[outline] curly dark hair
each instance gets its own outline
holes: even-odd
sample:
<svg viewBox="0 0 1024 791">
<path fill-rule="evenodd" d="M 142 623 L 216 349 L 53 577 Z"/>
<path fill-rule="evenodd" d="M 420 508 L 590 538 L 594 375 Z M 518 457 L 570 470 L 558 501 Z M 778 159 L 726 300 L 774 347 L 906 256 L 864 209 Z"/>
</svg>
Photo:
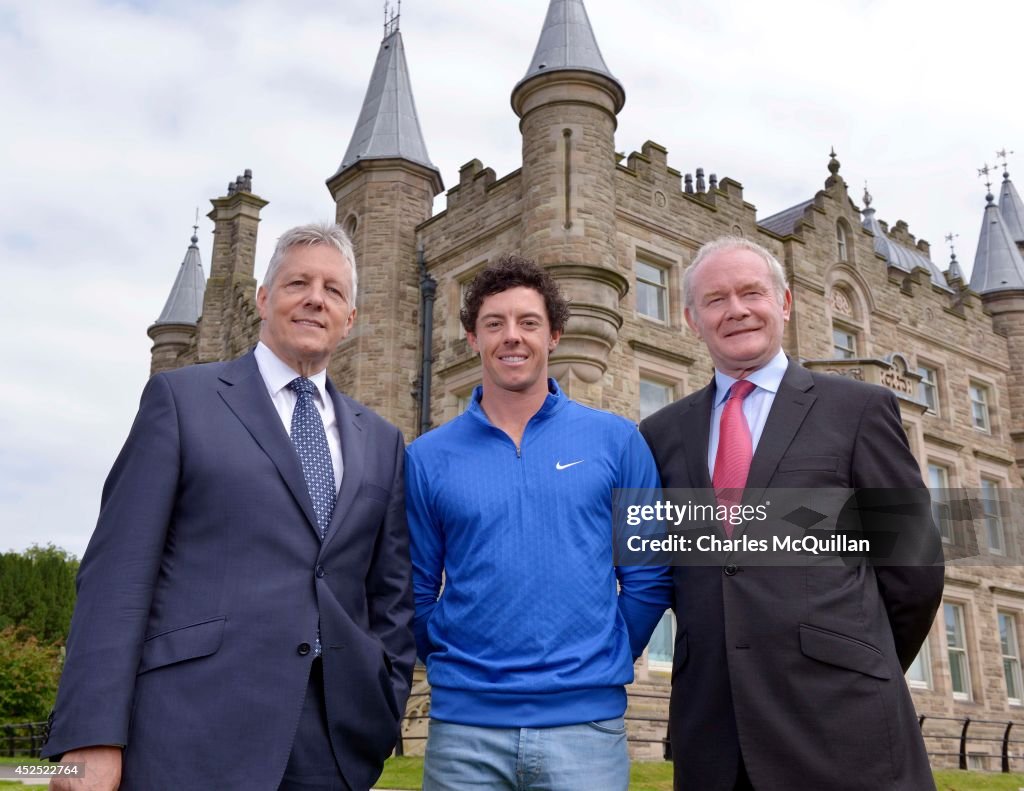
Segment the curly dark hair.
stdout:
<svg viewBox="0 0 1024 791">
<path fill-rule="evenodd" d="M 467 332 L 475 332 L 476 323 L 484 298 L 516 287 L 534 288 L 543 298 L 552 332 L 563 332 L 570 315 L 569 305 L 555 280 L 548 271 L 531 260 L 514 255 L 503 255 L 499 261 L 484 268 L 472 281 L 467 289 L 464 308 L 459 312 L 462 325 Z"/>
</svg>

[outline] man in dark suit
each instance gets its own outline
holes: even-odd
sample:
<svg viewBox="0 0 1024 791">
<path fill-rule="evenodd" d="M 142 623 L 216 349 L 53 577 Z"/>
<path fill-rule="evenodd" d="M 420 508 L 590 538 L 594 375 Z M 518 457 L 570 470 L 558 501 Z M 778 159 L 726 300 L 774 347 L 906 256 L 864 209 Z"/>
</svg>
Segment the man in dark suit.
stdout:
<svg viewBox="0 0 1024 791">
<path fill-rule="evenodd" d="M 655 413 L 641 424 L 666 488 L 714 489 L 719 503 L 729 502 L 733 489 L 828 487 L 861 491 L 860 529 L 868 533 L 879 528 L 876 519 L 905 530 L 896 540 L 915 545 L 916 568 L 867 561 L 776 568 L 726 558 L 726 564 L 675 568 L 674 599 L 677 620 L 670 715 L 676 789 L 691 791 L 810 791 L 920 791 L 934 787 L 914 709 L 903 676 L 926 637 L 942 595 L 943 571 L 918 464 L 910 453 L 895 397 L 890 391 L 836 376 L 813 373 L 786 358 L 780 346 L 793 301 L 781 265 L 766 249 L 741 238 L 721 238 L 702 247 L 684 277 L 686 321 L 707 346 L 715 367 L 715 379 L 705 388 Z M 866 504 L 884 488 L 912 512 L 909 516 Z"/>
<path fill-rule="evenodd" d="M 332 351 L 351 329 L 355 316 L 356 275 L 351 243 L 338 225 L 309 225 L 289 230 L 279 241 L 256 299 L 262 323 L 257 349 L 231 362 L 194 366 L 154 376 L 147 385 L 133 428 L 105 484 L 97 527 L 82 562 L 64 671 L 43 755 L 86 764 L 82 780 L 54 780 L 54 789 L 177 791 L 200 788 L 364 791 L 373 784 L 395 743 L 414 664 L 410 567 L 404 505 L 402 436 L 396 428 L 335 389 L 325 373 Z"/>
</svg>

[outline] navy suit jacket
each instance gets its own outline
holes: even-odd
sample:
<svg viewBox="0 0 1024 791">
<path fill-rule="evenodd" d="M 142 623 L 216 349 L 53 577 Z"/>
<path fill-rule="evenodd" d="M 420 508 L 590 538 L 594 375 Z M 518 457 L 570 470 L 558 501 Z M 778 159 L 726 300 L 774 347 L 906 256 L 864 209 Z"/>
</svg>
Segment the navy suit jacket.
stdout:
<svg viewBox="0 0 1024 791">
<path fill-rule="evenodd" d="M 300 463 L 251 353 L 233 361 L 194 366 L 154 376 L 146 386 L 133 428 L 105 484 L 97 527 L 82 561 L 64 671 L 43 754 L 50 756 L 89 745 L 125 745 L 122 789 L 171 790 L 198 788 L 277 789 L 284 771 L 306 692 L 318 622 L 322 641 L 326 707 L 333 745 L 347 783 L 355 790 L 370 788 L 395 743 L 415 657 L 411 630 L 412 604 L 403 481 L 404 442 L 399 430 L 326 383 L 336 411 L 344 463 L 343 479 L 329 532 L 321 543 Z"/>
<path fill-rule="evenodd" d="M 676 790 L 732 791 L 741 756 L 755 788 L 848 791 L 919 791 L 934 787 L 915 712 L 903 675 L 926 637 L 943 592 L 940 540 L 931 520 L 928 495 L 903 430 L 897 401 L 890 391 L 837 376 L 813 373 L 791 361 L 777 392 L 750 467 L 746 490 L 831 488 L 859 490 L 857 517 L 865 534 L 895 533 L 914 550 L 900 554 L 921 564 L 901 567 L 863 561 L 849 565 L 760 566 L 729 558 L 724 566 L 677 567 L 674 571 L 674 606 L 678 626 L 674 651 L 670 724 Z M 640 429 L 653 450 L 665 488 L 711 490 L 707 453 L 715 383 L 643 420 Z"/>
</svg>

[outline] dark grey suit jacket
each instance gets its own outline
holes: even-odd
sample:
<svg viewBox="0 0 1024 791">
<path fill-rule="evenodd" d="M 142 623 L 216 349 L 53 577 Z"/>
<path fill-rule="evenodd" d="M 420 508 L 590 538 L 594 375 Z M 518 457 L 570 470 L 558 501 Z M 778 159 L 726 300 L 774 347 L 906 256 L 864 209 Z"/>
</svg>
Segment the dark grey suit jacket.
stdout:
<svg viewBox="0 0 1024 791">
<path fill-rule="evenodd" d="M 412 605 L 403 480 L 404 443 L 399 430 L 327 384 L 338 419 L 345 470 L 331 526 L 322 544 L 300 463 L 251 353 L 231 362 L 195 366 L 154 376 L 146 386 L 134 426 L 105 484 L 98 524 L 82 562 L 64 672 L 43 755 L 56 755 L 88 745 L 125 745 L 123 789 L 276 789 L 284 772 L 305 694 L 318 622 L 322 639 L 325 698 L 332 739 L 345 779 L 354 790 L 370 788 L 395 743 L 415 656 L 411 629 Z"/>
<path fill-rule="evenodd" d="M 758 791 L 817 789 L 833 791 L 920 791 L 934 787 L 913 706 L 903 675 L 927 635 L 943 591 L 943 566 L 898 567 L 862 562 L 846 566 L 763 567 L 738 565 L 675 568 L 674 605 L 678 624 L 672 678 L 670 724 L 676 788 L 697 791 L 732 791 L 741 757 Z M 900 514 L 898 524 L 913 527 L 921 561 L 939 561 L 942 555 L 916 460 L 910 453 L 895 397 L 890 391 L 832 375 L 814 374 L 791 361 L 776 395 L 750 468 L 747 491 L 769 488 L 865 488 L 863 508 L 879 506 L 873 517 L 861 516 L 863 530 L 886 530 L 886 503 L 870 503 L 889 490 L 921 491 L 912 520 Z M 654 453 L 665 488 L 711 488 L 707 454 L 715 381 L 710 385 L 647 418 L 640 427 Z"/>
</svg>

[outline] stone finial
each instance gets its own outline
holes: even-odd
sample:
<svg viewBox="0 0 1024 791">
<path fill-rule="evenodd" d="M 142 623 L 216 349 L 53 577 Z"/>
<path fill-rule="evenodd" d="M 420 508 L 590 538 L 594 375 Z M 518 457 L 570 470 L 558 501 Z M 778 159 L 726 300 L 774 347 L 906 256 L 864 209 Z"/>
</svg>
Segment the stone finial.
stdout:
<svg viewBox="0 0 1024 791">
<path fill-rule="evenodd" d="M 717 190 L 718 184 L 718 179 L 716 174 L 712 173 L 709 177 L 709 187 L 711 191 Z"/>
<path fill-rule="evenodd" d="M 227 194 L 229 197 L 235 194 L 236 190 L 236 182 L 229 182 L 227 188 Z"/>
<path fill-rule="evenodd" d="M 833 147 L 830 151 L 830 159 L 827 167 L 832 176 L 836 176 L 840 169 L 840 163 L 836 157 L 836 153 Z"/>
<path fill-rule="evenodd" d="M 865 182 L 863 197 L 864 204 L 866 209 L 870 207 L 873 200 L 873 198 L 868 190 L 867 182 Z"/>
<path fill-rule="evenodd" d="M 252 170 L 248 168 L 244 170 L 243 179 L 242 177 L 244 191 L 252 193 Z"/>
<path fill-rule="evenodd" d="M 706 190 L 704 171 L 703 168 L 696 168 L 696 189 L 697 193 L 704 193 Z"/>
<path fill-rule="evenodd" d="M 687 194 L 694 194 L 693 178 L 692 174 L 686 173 L 684 177 L 684 192 Z"/>
</svg>

